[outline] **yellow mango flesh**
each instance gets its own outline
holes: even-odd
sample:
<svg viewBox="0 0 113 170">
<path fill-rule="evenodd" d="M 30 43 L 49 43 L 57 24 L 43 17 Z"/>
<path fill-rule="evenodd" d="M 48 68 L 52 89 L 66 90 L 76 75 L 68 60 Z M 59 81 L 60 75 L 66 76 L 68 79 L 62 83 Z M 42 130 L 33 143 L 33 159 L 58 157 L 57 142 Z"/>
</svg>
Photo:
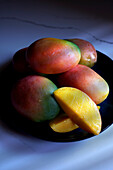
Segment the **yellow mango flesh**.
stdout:
<svg viewBox="0 0 113 170">
<path fill-rule="evenodd" d="M 67 87 L 64 87 L 60 88 L 55 91 L 54 92 L 54 96 L 57 101 L 66 114 L 71 118 L 74 123 L 78 125 L 78 126 L 86 131 L 90 132 L 88 133 L 94 133 L 92 134 L 97 135 L 100 133 L 101 129 L 102 122 L 101 119 L 100 113 L 97 106 L 89 96 L 80 90 L 79 90 L 75 88 Z"/>
<path fill-rule="evenodd" d="M 97 107 L 100 111 L 100 106 L 98 106 Z"/>
<path fill-rule="evenodd" d="M 53 131 L 61 133 L 64 133 L 69 132 L 78 128 L 78 126 L 69 118 L 67 114 L 64 113 L 57 116 L 57 117 L 50 121 L 49 126 L 50 124 L 50 126 L 53 130 Z"/>
<path fill-rule="evenodd" d="M 72 121 L 68 115 L 64 113 L 60 113 L 59 115 L 52 120 L 50 121 L 49 125 L 53 131 L 61 133 L 64 133 L 69 132 L 78 128 L 80 127 Z M 97 106 L 98 109 L 100 109 L 100 106 Z"/>
</svg>

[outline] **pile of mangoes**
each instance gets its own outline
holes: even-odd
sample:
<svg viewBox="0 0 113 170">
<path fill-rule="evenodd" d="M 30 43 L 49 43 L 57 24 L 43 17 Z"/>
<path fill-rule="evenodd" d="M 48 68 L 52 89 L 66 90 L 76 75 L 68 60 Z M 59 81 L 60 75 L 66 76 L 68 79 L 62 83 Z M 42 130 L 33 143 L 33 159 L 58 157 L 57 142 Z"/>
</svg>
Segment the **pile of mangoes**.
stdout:
<svg viewBox="0 0 113 170">
<path fill-rule="evenodd" d="M 93 45 L 89 42 L 85 40 L 79 39 L 69 39 L 65 40 L 53 38 L 43 38 L 34 42 L 28 47 L 17 51 L 13 57 L 12 62 L 14 70 L 20 74 L 28 73 L 27 75 L 16 82 L 13 87 L 11 93 L 11 98 L 12 104 L 16 111 L 29 119 L 36 122 L 40 122 L 49 121 L 49 125 L 54 132 L 63 133 L 71 131 L 79 127 L 88 132 L 97 135 L 100 133 L 102 124 L 101 116 L 99 110 L 98 104 L 104 101 L 107 97 L 109 93 L 109 87 L 106 81 L 91 68 L 97 61 L 97 54 L 95 49 Z"/>
</svg>

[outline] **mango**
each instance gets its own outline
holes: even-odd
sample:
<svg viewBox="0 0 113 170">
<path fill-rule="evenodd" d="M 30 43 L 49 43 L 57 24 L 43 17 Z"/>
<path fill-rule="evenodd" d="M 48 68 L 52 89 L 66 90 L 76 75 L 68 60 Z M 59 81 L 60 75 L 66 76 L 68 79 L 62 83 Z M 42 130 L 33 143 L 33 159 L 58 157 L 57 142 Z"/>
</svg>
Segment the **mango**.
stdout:
<svg viewBox="0 0 113 170">
<path fill-rule="evenodd" d="M 97 107 L 100 111 L 100 106 L 98 106 Z"/>
<path fill-rule="evenodd" d="M 89 42 L 85 40 L 81 39 L 67 39 L 70 41 L 74 43 L 80 48 L 81 52 L 81 58 L 79 64 L 82 64 L 87 66 L 90 67 L 94 66 L 97 61 L 97 53 L 95 47 Z"/>
<path fill-rule="evenodd" d="M 16 110 L 16 111 L 29 119 L 30 119 L 36 122 L 41 122 L 55 118 L 58 114 L 60 110 L 60 108 L 56 101 L 53 97 L 53 93 L 57 88 L 55 84 L 47 78 L 41 76 L 33 75 L 32 76 L 28 76 L 21 79 L 16 83 L 12 89 L 11 94 L 11 98 L 12 104 Z"/>
<path fill-rule="evenodd" d="M 109 86 L 107 82 L 98 74 L 95 71 L 88 67 L 87 66 L 78 64 L 77 66 L 64 73 L 58 75 L 57 78 L 58 84 L 60 87 L 64 86 L 74 87 L 78 89 L 79 89 L 84 92 L 97 104 L 98 104 L 104 101 L 107 97 L 109 93 Z"/>
<path fill-rule="evenodd" d="M 60 114 L 49 122 L 49 125 L 53 131 L 60 133 L 64 133 L 72 131 L 80 127 L 71 120 L 73 119 L 69 119 L 71 118 L 65 113 L 60 113 Z M 100 111 L 100 106 L 98 106 L 97 107 Z"/>
<path fill-rule="evenodd" d="M 80 90 L 75 88 L 69 87 L 64 87 L 60 88 L 55 91 L 54 92 L 54 96 L 57 101 L 66 114 L 81 128 L 86 131 L 90 133 L 94 133 L 92 134 L 97 135 L 100 133 L 102 124 L 100 113 L 97 107 L 97 106 L 89 96 Z"/>
<path fill-rule="evenodd" d="M 44 39 L 40 39 L 32 43 L 28 48 L 26 57 L 29 64 L 34 71 L 46 74 L 54 74 L 61 73 L 67 71 L 79 63 L 81 56 L 80 50 L 78 47 L 78 46 L 71 42 L 64 40 L 53 38 L 42 38 Z"/>
<path fill-rule="evenodd" d="M 26 55 L 27 47 L 25 48 L 23 48 L 17 51 L 14 55 L 12 60 L 12 64 L 15 71 L 21 73 L 26 73 L 30 71 L 30 69 L 28 64 L 26 60 Z"/>
<path fill-rule="evenodd" d="M 70 119 L 68 115 L 64 113 L 60 113 L 59 115 L 52 120 L 50 121 L 49 125 L 53 131 L 60 133 L 64 133 L 69 132 L 78 128 L 78 125 L 77 125 Z"/>
</svg>

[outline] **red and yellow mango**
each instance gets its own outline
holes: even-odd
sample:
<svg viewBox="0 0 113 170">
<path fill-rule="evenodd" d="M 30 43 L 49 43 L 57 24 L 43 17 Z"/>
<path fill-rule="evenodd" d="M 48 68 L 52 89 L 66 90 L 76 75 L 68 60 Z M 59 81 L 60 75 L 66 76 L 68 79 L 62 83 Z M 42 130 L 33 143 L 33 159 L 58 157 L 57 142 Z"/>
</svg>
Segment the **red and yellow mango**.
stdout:
<svg viewBox="0 0 113 170">
<path fill-rule="evenodd" d="M 54 74 L 61 73 L 67 71 L 79 63 L 81 56 L 80 50 L 78 46 L 71 42 L 64 40 L 53 38 L 44 38 L 36 41 L 29 46 L 27 51 L 27 55 L 26 57 L 29 64 L 34 71 L 46 74 Z"/>
<path fill-rule="evenodd" d="M 77 45 L 80 49 L 81 53 L 81 58 L 79 64 L 81 64 L 85 65 L 89 67 L 92 67 L 97 61 L 97 53 L 95 47 L 89 42 L 85 40 L 81 39 L 67 39 Z"/>
<path fill-rule="evenodd" d="M 46 78 L 41 76 L 37 76 L 33 75 L 34 76 L 28 76 L 18 81 L 14 86 L 11 92 L 11 98 L 12 104 L 17 111 L 21 114 L 36 122 L 40 122 L 53 119 L 53 118 L 57 116 L 60 110 L 59 106 L 55 100 L 52 96 L 53 93 L 57 88 L 55 84 L 53 82 Z"/>
<path fill-rule="evenodd" d="M 69 87 L 74 87 L 79 89 L 84 92 L 97 104 L 101 103 L 102 102 L 106 99 L 109 93 L 109 87 L 106 81 L 98 74 L 95 71 L 88 67 L 87 66 L 78 64 L 77 66 L 64 73 L 58 75 L 57 79 L 60 86 L 61 88 L 62 86 Z"/>
</svg>

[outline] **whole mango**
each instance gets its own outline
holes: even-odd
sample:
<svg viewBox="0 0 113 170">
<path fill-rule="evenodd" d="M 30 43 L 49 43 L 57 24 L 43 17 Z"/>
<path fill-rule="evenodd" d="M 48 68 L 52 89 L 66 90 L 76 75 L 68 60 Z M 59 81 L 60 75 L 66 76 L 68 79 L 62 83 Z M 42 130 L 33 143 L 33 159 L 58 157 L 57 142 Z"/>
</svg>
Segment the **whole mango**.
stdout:
<svg viewBox="0 0 113 170">
<path fill-rule="evenodd" d="M 41 76 L 37 76 L 33 75 L 34 76 L 29 76 L 25 77 L 17 82 L 12 89 L 11 94 L 11 98 L 12 104 L 14 107 L 18 112 L 19 113 L 36 122 L 40 122 L 53 119 L 53 118 L 57 116 L 60 110 L 60 109 L 57 103 L 53 97 L 52 96 L 53 93 L 57 88 L 55 84 L 47 78 Z"/>
<path fill-rule="evenodd" d="M 30 71 L 29 65 L 28 64 L 26 60 L 26 55 L 27 47 L 25 48 L 23 48 L 17 51 L 14 55 L 12 61 L 13 66 L 14 70 L 20 73 L 26 73 Z"/>
<path fill-rule="evenodd" d="M 64 40 L 53 38 L 44 38 L 36 41 L 29 46 L 27 52 L 27 57 L 26 55 L 27 60 L 31 67 L 31 68 L 37 72 L 43 73 L 46 74 L 54 74 L 61 73 L 67 71 L 79 63 L 81 56 L 80 50 L 78 46 L 71 42 Z"/>
<path fill-rule="evenodd" d="M 68 40 L 74 43 L 80 48 L 81 52 L 81 58 L 79 64 L 81 64 L 85 65 L 89 67 L 92 67 L 97 61 L 97 53 L 95 47 L 89 42 L 85 40 L 81 39 L 70 39 Z"/>
<path fill-rule="evenodd" d="M 84 92 L 97 104 L 98 104 L 104 101 L 107 97 L 109 93 L 109 87 L 107 82 L 98 74 L 92 69 L 84 65 L 78 64 L 77 66 L 64 73 L 58 75 L 57 78 L 58 83 L 61 88 L 62 86 L 69 87 L 74 87 Z"/>
</svg>

